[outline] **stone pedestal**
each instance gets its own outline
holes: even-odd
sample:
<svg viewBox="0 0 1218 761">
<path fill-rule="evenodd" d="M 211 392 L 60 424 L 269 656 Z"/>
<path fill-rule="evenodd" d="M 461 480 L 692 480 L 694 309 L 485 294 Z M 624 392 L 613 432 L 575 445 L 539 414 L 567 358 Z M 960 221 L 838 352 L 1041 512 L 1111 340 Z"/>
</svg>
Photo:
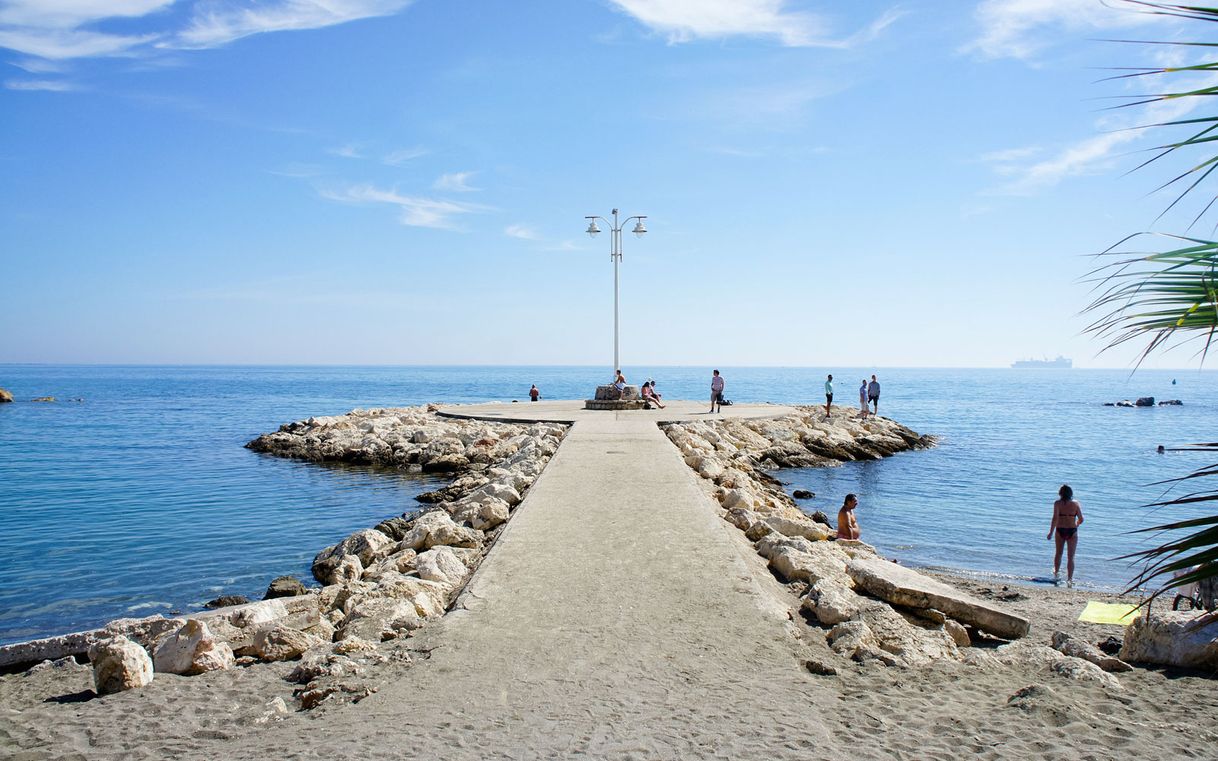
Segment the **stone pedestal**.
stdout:
<svg viewBox="0 0 1218 761">
<path fill-rule="evenodd" d="M 641 396 L 640 387 L 628 384 L 619 396 L 617 389 L 612 384 L 597 386 L 594 399 L 585 400 L 585 409 L 598 410 L 618 410 L 645 409 L 645 403 Z"/>
</svg>

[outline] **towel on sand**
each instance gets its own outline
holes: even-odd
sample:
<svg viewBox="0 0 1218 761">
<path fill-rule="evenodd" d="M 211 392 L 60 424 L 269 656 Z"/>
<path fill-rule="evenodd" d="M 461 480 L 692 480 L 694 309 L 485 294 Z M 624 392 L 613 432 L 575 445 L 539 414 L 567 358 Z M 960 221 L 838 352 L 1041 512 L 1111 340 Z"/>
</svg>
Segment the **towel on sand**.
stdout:
<svg viewBox="0 0 1218 761">
<path fill-rule="evenodd" d="M 1137 612 L 1138 606 L 1124 603 L 1105 603 L 1097 601 L 1089 601 L 1079 617 L 1079 621 L 1102 624 L 1129 625 L 1141 614 Z"/>
</svg>

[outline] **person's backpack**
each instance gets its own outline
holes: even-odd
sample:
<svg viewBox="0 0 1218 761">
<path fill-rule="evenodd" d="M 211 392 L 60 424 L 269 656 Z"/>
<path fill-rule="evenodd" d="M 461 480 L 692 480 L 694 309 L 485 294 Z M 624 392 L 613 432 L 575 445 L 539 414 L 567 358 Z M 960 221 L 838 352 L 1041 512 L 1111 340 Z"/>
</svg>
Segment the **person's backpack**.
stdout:
<svg viewBox="0 0 1218 761">
<path fill-rule="evenodd" d="M 729 400 L 724 399 L 720 398 L 719 404 L 725 406 L 729 406 L 733 405 L 733 402 Z"/>
</svg>

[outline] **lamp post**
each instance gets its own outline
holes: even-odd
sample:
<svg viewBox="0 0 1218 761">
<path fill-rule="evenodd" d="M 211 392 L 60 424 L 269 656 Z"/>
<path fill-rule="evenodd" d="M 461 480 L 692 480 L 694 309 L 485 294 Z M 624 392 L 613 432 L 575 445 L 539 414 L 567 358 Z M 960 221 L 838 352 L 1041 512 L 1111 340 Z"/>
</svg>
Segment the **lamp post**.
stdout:
<svg viewBox="0 0 1218 761">
<path fill-rule="evenodd" d="M 635 235 L 641 238 L 647 231 L 644 225 L 645 215 L 637 215 L 629 217 L 619 222 L 619 210 L 615 208 L 612 211 L 612 223 L 606 218 L 595 215 L 587 215 L 585 218 L 591 221 L 586 231 L 593 238 L 601 232 L 596 223 L 598 219 L 610 225 L 611 233 L 611 259 L 614 265 L 614 363 L 613 367 L 615 373 L 621 367 L 619 357 L 619 289 L 618 264 L 622 258 L 622 233 L 624 226 L 632 220 L 637 220 L 636 224 L 632 231 Z"/>
</svg>

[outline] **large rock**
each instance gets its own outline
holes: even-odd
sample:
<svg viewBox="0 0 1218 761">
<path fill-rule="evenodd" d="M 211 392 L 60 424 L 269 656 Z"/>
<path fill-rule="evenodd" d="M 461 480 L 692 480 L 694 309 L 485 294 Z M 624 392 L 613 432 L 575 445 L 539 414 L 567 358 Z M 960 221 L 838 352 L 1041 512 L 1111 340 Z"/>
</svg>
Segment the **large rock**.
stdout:
<svg viewBox="0 0 1218 761">
<path fill-rule="evenodd" d="M 317 639 L 299 630 L 283 626 L 275 626 L 259 631 L 255 637 L 251 649 L 254 656 L 265 661 L 283 661 L 298 658 L 316 643 Z"/>
<path fill-rule="evenodd" d="M 346 617 L 338 630 L 337 637 L 341 641 L 353 637 L 373 642 L 394 639 L 423 625 L 424 618 L 420 616 L 415 606 L 410 600 L 382 597 L 366 599 L 357 604 Z"/>
<path fill-rule="evenodd" d="M 1107 672 L 1123 672 L 1132 670 L 1132 666 L 1118 658 L 1106 654 L 1090 643 L 1061 631 L 1053 633 L 1052 641 L 1054 649 L 1068 656 L 1079 658 L 1094 664 Z"/>
<path fill-rule="evenodd" d="M 0 403 L 10 403 L 14 401 L 14 397 L 10 392 L 4 389 L 0 388 Z"/>
<path fill-rule="evenodd" d="M 229 645 L 213 636 L 205 623 L 193 619 L 188 621 L 177 632 L 164 640 L 156 649 L 154 659 L 155 670 L 159 672 L 186 675 L 197 675 L 208 671 L 229 669 L 234 665 L 234 653 Z"/>
<path fill-rule="evenodd" d="M 1126 629 L 1120 656 L 1123 661 L 1182 667 L 1209 669 L 1218 668 L 1218 616 L 1190 611 L 1166 611 L 1149 615 L 1145 613 L 1134 620 Z"/>
<path fill-rule="evenodd" d="M 372 529 L 367 529 L 352 534 L 336 545 L 325 548 L 313 559 L 312 570 L 314 577 L 323 584 L 329 584 L 344 580 L 353 580 L 349 578 L 354 572 L 356 580 L 362 570 L 377 560 L 390 554 L 394 542 L 385 534 Z M 358 567 L 348 559 L 354 557 L 358 562 Z"/>
<path fill-rule="evenodd" d="M 823 525 L 810 519 L 794 519 L 778 515 L 771 515 L 763 519 L 773 530 L 786 536 L 801 536 L 813 541 L 822 541 L 827 539 L 829 535 L 827 528 Z"/>
<path fill-rule="evenodd" d="M 846 563 L 847 572 L 858 587 L 870 594 L 892 604 L 913 609 L 933 608 L 960 622 L 1005 639 L 1016 639 L 1027 635 L 1029 628 L 1028 619 L 1015 615 L 972 597 L 963 592 L 915 571 L 885 560 L 859 556 Z"/>
<path fill-rule="evenodd" d="M 829 578 L 822 578 L 813 583 L 803 599 L 802 608 L 815 616 L 822 625 L 832 626 L 853 619 L 864 607 L 881 604 L 876 601 L 861 597 L 845 586 Z"/>
<path fill-rule="evenodd" d="M 286 597 L 293 597 L 308 594 L 308 589 L 300 580 L 292 576 L 281 576 L 274 579 L 269 585 L 263 599 L 267 600 Z"/>
<path fill-rule="evenodd" d="M 95 690 L 99 696 L 145 686 L 153 680 L 154 671 L 153 662 L 144 648 L 122 635 L 97 642 L 89 649 L 89 657 L 93 667 Z"/>
<path fill-rule="evenodd" d="M 300 596 L 260 601 L 237 607 L 197 615 L 193 617 L 206 624 L 212 635 L 228 644 L 236 654 L 246 654 L 258 632 L 272 626 L 285 626 L 310 632 L 321 624 L 320 595 L 309 594 Z"/>
<path fill-rule="evenodd" d="M 462 586 L 469 573 L 467 567 L 451 548 L 446 546 L 437 546 L 418 555 L 415 564 L 415 571 L 421 579 L 439 582 L 454 588 Z"/>
<path fill-rule="evenodd" d="M 419 516 L 412 528 L 403 539 L 399 549 L 412 549 L 418 551 L 440 545 L 463 547 L 479 547 L 484 535 L 479 531 L 457 524 L 447 512 L 440 510 L 435 510 Z"/>
</svg>

